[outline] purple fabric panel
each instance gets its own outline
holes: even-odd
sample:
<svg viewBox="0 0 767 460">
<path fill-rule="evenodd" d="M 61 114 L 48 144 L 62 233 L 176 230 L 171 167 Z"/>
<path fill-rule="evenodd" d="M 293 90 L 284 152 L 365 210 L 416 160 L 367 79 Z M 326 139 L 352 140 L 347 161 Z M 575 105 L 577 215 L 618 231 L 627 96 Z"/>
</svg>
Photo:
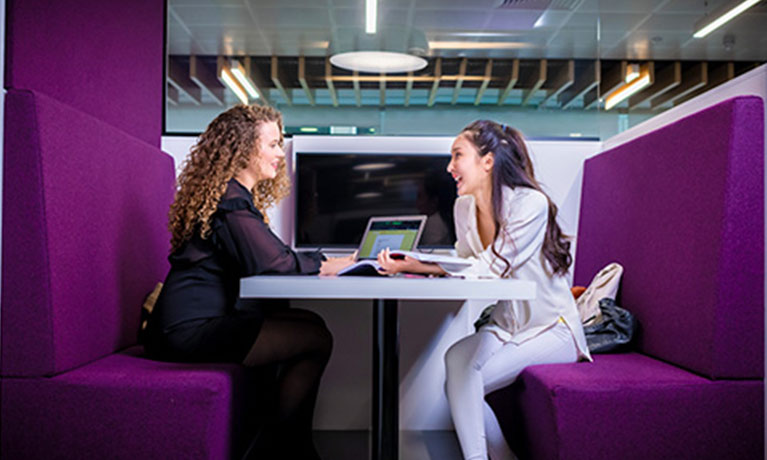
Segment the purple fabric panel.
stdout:
<svg viewBox="0 0 767 460">
<path fill-rule="evenodd" d="M 5 98 L 3 180 L 2 271 L 2 332 L 0 336 L 2 340 L 0 365 L 4 376 L 10 369 L 23 369 L 31 375 L 40 375 L 53 369 L 52 319 L 49 313 L 50 292 L 44 209 L 42 195 L 29 191 L 42 189 L 41 167 L 39 163 L 40 149 L 37 131 L 37 121 L 32 94 L 9 91 Z"/>
<path fill-rule="evenodd" d="M 670 458 L 689 459 L 712 458 L 761 458 L 764 444 L 763 382 L 759 380 L 711 381 L 657 360 L 638 354 L 595 355 L 595 362 L 560 365 L 533 366 L 525 370 L 509 391 L 519 398 L 522 419 L 509 429 L 516 432 L 511 439 L 526 439 L 525 444 L 511 444 L 529 459 L 627 459 Z"/>
<path fill-rule="evenodd" d="M 6 164 L 14 168 L 14 176 L 5 175 L 10 189 L 42 204 L 39 214 L 28 215 L 23 208 L 4 208 L 4 227 L 22 224 L 32 232 L 30 238 L 42 241 L 44 251 L 37 254 L 18 253 L 16 260 L 4 254 L 4 287 L 13 286 L 17 295 L 3 297 L 3 315 L 10 314 L 18 328 L 3 321 L 2 342 L 15 344 L 8 350 L 3 346 L 3 375 L 48 375 L 62 372 L 135 343 L 142 299 L 167 272 L 166 258 L 168 251 L 167 212 L 173 193 L 174 176 L 172 159 L 167 155 L 111 126 L 38 93 L 11 90 L 6 99 L 12 110 L 34 111 L 37 130 L 27 142 L 32 146 L 39 141 L 39 150 L 25 150 L 22 141 L 19 149 L 5 152 Z M 40 264 L 44 279 L 31 281 L 15 270 L 17 264 Z M 6 136 L 14 136 L 21 120 L 6 117 Z M 43 355 L 44 366 L 29 359 L 29 353 Z M 48 297 L 37 299 L 28 294 L 40 291 L 43 285 Z M 39 175 L 41 184 L 30 185 L 35 173 Z M 3 243 L 12 246 L 22 243 L 12 239 Z M 28 305 L 34 301 L 48 301 L 42 305 Z M 16 196 L 5 193 L 6 202 Z M 26 172 L 23 165 L 34 165 Z M 46 327 L 41 334 L 34 330 Z"/>
<path fill-rule="evenodd" d="M 726 174 L 726 190 L 721 252 L 717 284 L 718 288 L 718 305 L 714 319 L 714 346 L 712 360 L 712 376 L 764 377 L 764 316 L 765 312 L 764 297 L 765 280 L 764 213 L 764 158 L 765 152 L 763 99 L 752 97 L 734 105 L 728 168 Z"/>
<path fill-rule="evenodd" d="M 587 284 L 598 270 L 612 261 L 620 262 L 625 268 L 619 302 L 636 314 L 641 326 L 636 346 L 646 353 L 714 378 L 760 378 L 763 374 L 763 191 L 763 149 L 757 152 L 764 132 L 761 99 L 754 97 L 740 97 L 713 106 L 588 160 L 585 165 L 575 272 L 575 284 Z"/>
<path fill-rule="evenodd" d="M 156 147 L 160 147 L 162 114 L 164 0 L 99 1 L 95 0 L 50 1 L 46 0 L 8 0 L 7 5 L 6 73 L 5 80 L 6 87 L 39 91 L 107 122 Z"/>
<path fill-rule="evenodd" d="M 235 418 L 232 414 L 238 401 L 232 390 L 243 385 L 243 366 L 228 364 L 210 364 L 198 365 L 157 362 L 133 356 L 129 353 L 112 355 L 77 369 L 52 378 L 2 378 L 2 450 L 4 459 L 57 458 L 189 459 L 193 458 L 226 459 L 230 457 Z"/>
</svg>

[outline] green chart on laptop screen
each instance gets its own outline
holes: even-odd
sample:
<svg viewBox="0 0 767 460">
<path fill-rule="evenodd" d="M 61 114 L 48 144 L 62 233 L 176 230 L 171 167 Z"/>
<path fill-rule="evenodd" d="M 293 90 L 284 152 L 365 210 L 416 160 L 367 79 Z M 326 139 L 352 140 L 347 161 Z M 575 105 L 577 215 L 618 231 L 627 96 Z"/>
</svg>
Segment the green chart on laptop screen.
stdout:
<svg viewBox="0 0 767 460">
<path fill-rule="evenodd" d="M 370 259 L 375 258 L 380 251 L 387 248 L 394 250 L 411 250 L 414 248 L 422 226 L 422 221 L 419 219 L 405 219 L 403 220 L 383 220 L 371 222 L 369 228 L 364 237 L 358 253 L 358 259 Z"/>
</svg>

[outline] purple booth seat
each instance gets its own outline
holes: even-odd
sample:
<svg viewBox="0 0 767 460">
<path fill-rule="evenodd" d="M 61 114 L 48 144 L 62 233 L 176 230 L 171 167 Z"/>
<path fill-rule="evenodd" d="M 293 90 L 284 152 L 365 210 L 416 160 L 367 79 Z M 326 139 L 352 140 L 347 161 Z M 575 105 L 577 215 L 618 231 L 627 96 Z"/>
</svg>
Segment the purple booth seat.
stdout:
<svg viewBox="0 0 767 460">
<path fill-rule="evenodd" d="M 729 99 L 592 158 L 585 162 L 574 283 L 586 286 L 597 271 L 614 260 L 625 267 L 618 303 L 635 313 L 641 325 L 634 353 L 595 356 L 595 362 L 531 367 L 525 370 L 515 384 L 489 397 L 515 450 L 525 459 L 559 459 L 762 458 L 764 448 L 764 110 L 762 99 L 752 96 Z"/>
<path fill-rule="evenodd" d="M 227 458 L 236 451 L 246 401 L 240 393 L 246 377 L 241 366 L 157 363 L 140 357 L 136 343 L 142 299 L 166 274 L 169 243 L 166 214 L 174 192 L 173 160 L 160 150 L 106 123 L 37 92 L 12 89 L 6 95 L 3 198 L 2 317 L 2 358 L 0 362 L 0 437 L 2 458 Z"/>
</svg>

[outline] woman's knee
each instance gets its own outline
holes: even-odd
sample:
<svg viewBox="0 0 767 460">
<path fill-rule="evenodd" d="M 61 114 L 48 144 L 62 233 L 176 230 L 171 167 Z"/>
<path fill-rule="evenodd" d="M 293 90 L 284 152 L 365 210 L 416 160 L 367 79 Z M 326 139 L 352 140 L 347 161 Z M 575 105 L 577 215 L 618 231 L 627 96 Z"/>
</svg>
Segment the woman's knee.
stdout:
<svg viewBox="0 0 767 460">
<path fill-rule="evenodd" d="M 305 321 L 322 326 L 323 327 L 327 327 L 323 317 L 313 311 L 299 308 L 289 308 L 284 311 L 295 316 L 297 318 L 301 320 Z"/>
<path fill-rule="evenodd" d="M 444 356 L 444 362 L 447 376 L 449 378 L 451 374 L 458 370 L 464 369 L 467 366 L 466 357 L 465 345 L 463 341 L 458 341 L 448 349 Z"/>
</svg>

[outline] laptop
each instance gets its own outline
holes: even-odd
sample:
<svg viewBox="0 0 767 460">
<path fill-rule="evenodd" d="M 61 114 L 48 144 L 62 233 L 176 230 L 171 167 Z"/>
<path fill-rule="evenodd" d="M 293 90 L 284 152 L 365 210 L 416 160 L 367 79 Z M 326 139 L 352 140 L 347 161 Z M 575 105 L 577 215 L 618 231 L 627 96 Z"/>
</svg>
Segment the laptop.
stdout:
<svg viewBox="0 0 767 460">
<path fill-rule="evenodd" d="M 421 236 L 427 217 L 426 215 L 413 215 L 409 216 L 399 216 L 371 217 L 368 222 L 357 252 L 356 262 L 338 273 L 339 276 L 368 276 L 382 275 L 378 270 L 380 267 L 376 260 L 379 252 L 384 249 L 412 251 L 416 248 Z"/>
</svg>

